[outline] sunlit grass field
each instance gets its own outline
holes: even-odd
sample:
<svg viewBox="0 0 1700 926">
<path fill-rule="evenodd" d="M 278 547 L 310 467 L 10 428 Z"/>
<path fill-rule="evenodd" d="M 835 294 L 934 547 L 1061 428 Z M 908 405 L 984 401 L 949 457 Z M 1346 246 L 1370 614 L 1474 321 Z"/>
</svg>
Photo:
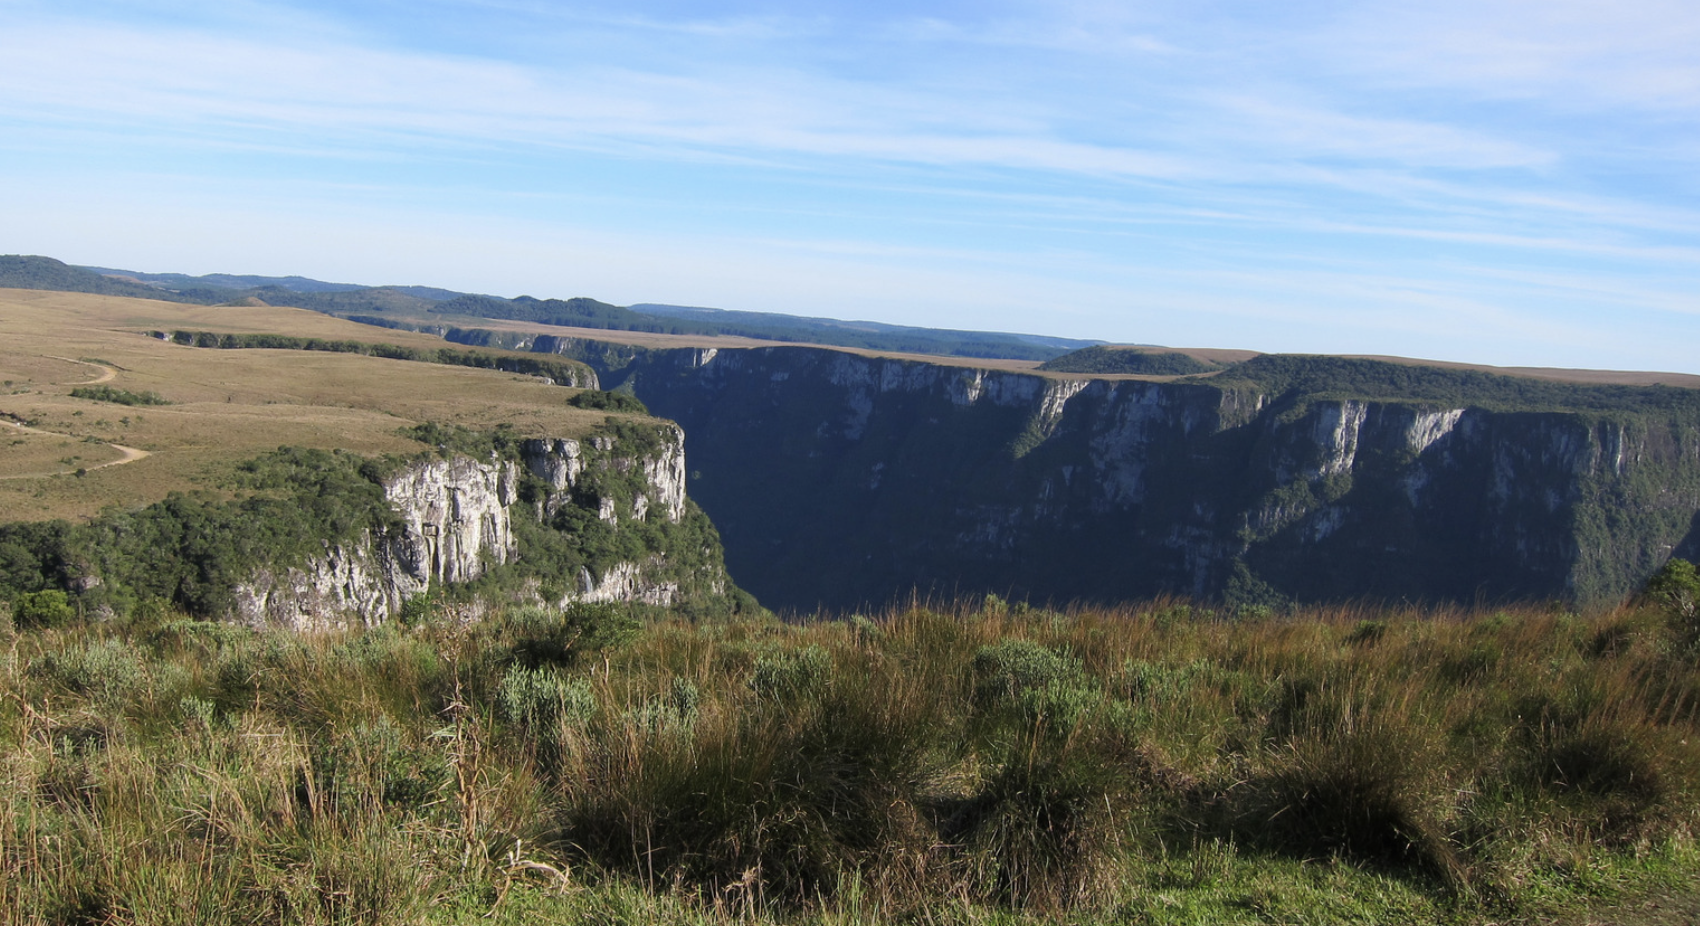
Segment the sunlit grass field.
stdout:
<svg viewBox="0 0 1700 926">
<path fill-rule="evenodd" d="M 1587 617 L 1545 609 L 1471 613 L 1337 609 L 1235 618 L 1174 602 L 1056 614 L 989 601 L 961 608 L 906 606 L 876 618 L 787 624 L 761 619 L 696 625 L 651 613 L 643 625 L 606 606 L 560 613 L 522 606 L 471 625 L 429 613 L 413 625 L 307 636 L 191 621 L 153 606 L 119 622 L 7 633 L 0 657 L 0 921 L 20 923 L 883 922 L 930 923 L 1531 923 L 1642 893 L 1684 891 L 1700 870 L 1693 838 L 1700 773 L 1699 672 L 1691 645 L 1653 605 Z"/>
<path fill-rule="evenodd" d="M 399 428 L 427 421 L 488 429 L 504 422 L 535 436 L 577 436 L 604 420 L 606 413 L 569 407 L 571 391 L 530 376 L 345 354 L 271 350 L 210 351 L 147 338 L 147 331 L 186 328 L 233 333 L 277 333 L 433 348 L 443 346 L 439 339 L 407 332 L 380 330 L 301 310 L 266 307 L 200 307 L 80 294 L 0 290 L 0 311 L 8 335 L 0 345 L 0 416 L 45 434 L 0 425 L 0 521 L 89 516 L 111 505 L 136 505 L 160 499 L 168 493 L 217 486 L 235 464 L 282 445 L 344 449 L 366 454 L 417 451 L 422 446 L 397 434 Z M 97 382 L 134 393 L 155 392 L 171 405 L 129 406 L 70 396 L 71 390 Z M 100 466 L 121 458 L 111 443 L 147 451 L 150 456 L 124 465 Z"/>
</svg>

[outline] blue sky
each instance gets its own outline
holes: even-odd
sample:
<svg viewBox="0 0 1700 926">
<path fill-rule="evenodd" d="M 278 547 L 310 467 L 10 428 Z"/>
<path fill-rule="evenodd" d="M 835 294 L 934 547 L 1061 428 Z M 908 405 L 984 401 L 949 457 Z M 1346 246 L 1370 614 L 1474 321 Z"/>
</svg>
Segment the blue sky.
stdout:
<svg viewBox="0 0 1700 926">
<path fill-rule="evenodd" d="M 591 296 L 618 303 L 660 302 L 1173 345 L 1412 356 L 1488 363 L 1700 372 L 1700 10 L 1691 0 L 1359 0 L 1332 2 L 557 3 L 535 0 L 0 2 L 0 251 L 151 271 L 295 274 L 356 283 L 418 283 L 504 295 Z"/>
</svg>

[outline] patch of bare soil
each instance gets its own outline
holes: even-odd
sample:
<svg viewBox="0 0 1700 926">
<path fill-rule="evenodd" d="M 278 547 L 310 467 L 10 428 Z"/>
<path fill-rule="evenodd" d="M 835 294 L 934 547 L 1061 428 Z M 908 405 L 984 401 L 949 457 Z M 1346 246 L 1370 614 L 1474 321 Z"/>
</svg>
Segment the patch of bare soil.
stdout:
<svg viewBox="0 0 1700 926">
<path fill-rule="evenodd" d="M 1557 918 L 1546 918 L 1521 921 L 1518 926 L 1695 926 L 1700 923 L 1700 885 L 1685 891 L 1672 894 L 1652 895 L 1622 904 L 1599 908 L 1575 915 Z"/>
</svg>

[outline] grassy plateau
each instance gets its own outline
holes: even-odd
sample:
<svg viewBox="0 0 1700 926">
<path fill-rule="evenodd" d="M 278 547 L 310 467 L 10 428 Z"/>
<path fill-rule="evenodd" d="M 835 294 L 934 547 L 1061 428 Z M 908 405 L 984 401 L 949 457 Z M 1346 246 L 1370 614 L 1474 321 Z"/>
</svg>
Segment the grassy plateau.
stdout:
<svg viewBox="0 0 1700 926">
<path fill-rule="evenodd" d="M 0 515 L 0 521 L 84 517 L 114 505 L 128 506 L 162 498 L 171 492 L 215 488 L 237 464 L 283 445 L 347 450 L 368 455 L 417 452 L 425 446 L 398 432 L 423 421 L 488 429 L 504 422 L 527 436 L 575 437 L 606 420 L 607 412 L 574 408 L 565 401 L 574 393 L 533 376 L 348 354 L 287 350 L 206 350 L 147 337 L 151 330 L 191 329 L 379 342 L 433 351 L 444 345 L 439 338 L 400 331 L 383 331 L 300 309 L 226 306 L 210 307 L 74 293 L 0 290 L 0 312 L 8 321 L 8 336 L 0 347 Z"/>
</svg>

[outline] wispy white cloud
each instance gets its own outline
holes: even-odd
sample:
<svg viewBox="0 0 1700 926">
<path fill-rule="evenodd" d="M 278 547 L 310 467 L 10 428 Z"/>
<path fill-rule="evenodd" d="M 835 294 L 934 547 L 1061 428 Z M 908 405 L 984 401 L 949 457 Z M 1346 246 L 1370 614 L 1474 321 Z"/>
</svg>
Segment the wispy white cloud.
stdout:
<svg viewBox="0 0 1700 926">
<path fill-rule="evenodd" d="M 1685 0 L 1621 0 L 1609 4 L 1585 0 L 1439 0 L 1420 4 L 1381 2 L 1358 4 L 1310 46 L 1357 71 L 1406 86 L 1457 88 L 1485 98 L 1539 98 L 1562 108 L 1613 106 L 1688 109 L 1700 104 L 1700 61 L 1692 51 L 1700 45 L 1700 9 Z"/>
<path fill-rule="evenodd" d="M 333 149 L 353 135 L 418 135 L 480 145 L 502 142 L 557 146 L 664 143 L 833 157 L 869 158 L 937 165 L 974 165 L 1115 175 L 1172 176 L 1191 172 L 1182 160 L 1141 151 L 1073 142 L 1036 132 L 1016 133 L 1008 116 L 898 92 L 770 70 L 678 77 L 600 65 L 555 72 L 487 60 L 391 52 L 358 47 L 282 48 L 216 35 L 93 27 L 18 29 L 0 39 L 0 109 L 13 116 L 128 123 L 136 131 L 206 125 L 236 130 L 270 128 L 282 132 L 305 132 Z"/>
<path fill-rule="evenodd" d="M 249 203 L 247 247 L 297 255 L 302 265 L 254 268 L 361 279 L 308 231 L 317 220 L 370 231 L 431 222 L 472 232 L 404 236 L 425 258 L 373 249 L 389 277 L 496 291 L 500 273 L 530 291 L 560 295 L 593 283 L 605 298 L 702 302 L 828 314 L 865 307 L 926 324 L 1011 326 L 1044 305 L 1049 328 L 1121 339 L 1202 343 L 1227 330 L 1252 347 L 1393 352 L 1388 343 L 1447 345 L 1446 325 L 1490 333 L 1497 350 L 1581 350 L 1688 321 L 1700 287 L 1700 201 L 1665 174 L 1700 147 L 1688 119 L 1697 16 L 1666 0 L 1630 0 L 1623 24 L 1578 0 L 1445 0 L 1421 7 L 1374 0 L 1319 7 L 1012 2 L 950 9 L 704 7 L 691 13 L 508 0 L 421 0 L 441 22 L 416 34 L 413 20 L 372 18 L 373 4 L 311 9 L 255 0 L 211 8 L 196 0 L 113 3 L 96 15 L 35 0 L 0 0 L 0 165 L 33 182 L 80 186 L 55 159 L 132 170 L 128 185 L 172 190 L 166 208 L 217 215 L 219 199 Z M 94 210 L 48 217 L 48 200 L 8 217 L 72 233 Z M 480 283 L 427 275 L 469 254 L 488 268 Z M 582 276 L 545 276 L 501 252 L 544 262 L 552 252 Z M 236 245 L 183 232 L 226 260 Z M 109 209 L 138 201 L 114 180 Z M 340 248 L 368 238 L 337 232 Z M 652 248 L 654 260 L 614 252 Z"/>
<path fill-rule="evenodd" d="M 1186 146 L 1205 143 L 1223 177 L 1255 173 L 1258 158 L 1353 159 L 1409 167 L 1497 168 L 1538 166 L 1552 161 L 1552 153 L 1446 124 L 1346 114 L 1243 94 L 1209 94 L 1184 101 L 1201 109 L 1176 131 L 1130 132 L 1116 142 L 1080 140 L 1067 126 L 1083 114 L 1024 99 L 954 99 L 942 93 L 768 67 L 719 68 L 684 76 L 594 62 L 550 69 L 486 59 L 339 44 L 294 47 L 196 31 L 46 23 L 9 30 L 0 40 L 0 107 L 16 116 L 128 121 L 134 126 L 180 126 L 202 122 L 235 129 L 272 127 L 280 131 L 306 132 L 334 148 L 343 144 L 343 133 L 425 135 L 446 141 L 604 147 L 611 144 L 671 144 L 810 156 L 864 158 L 932 165 L 969 165 L 1107 176 L 1197 178 L 1210 166 Z"/>
<path fill-rule="evenodd" d="M 1341 111 L 1257 95 L 1206 95 L 1211 115 L 1221 120 L 1228 144 L 1259 143 L 1269 155 L 1316 159 L 1348 159 L 1414 167 L 1439 167 L 1472 169 L 1541 167 L 1557 161 L 1557 154 L 1480 131 L 1437 122 L 1349 114 Z"/>
</svg>

